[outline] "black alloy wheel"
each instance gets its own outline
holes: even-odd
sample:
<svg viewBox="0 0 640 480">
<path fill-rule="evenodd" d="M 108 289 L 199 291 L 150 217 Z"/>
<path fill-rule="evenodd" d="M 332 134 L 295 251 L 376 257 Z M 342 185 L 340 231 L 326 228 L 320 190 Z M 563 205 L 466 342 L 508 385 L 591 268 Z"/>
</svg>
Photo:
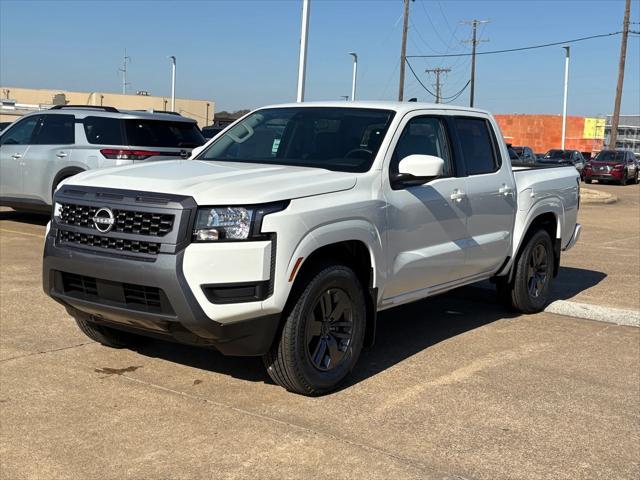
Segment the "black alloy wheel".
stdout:
<svg viewBox="0 0 640 480">
<path fill-rule="evenodd" d="M 529 295 L 533 298 L 538 298 L 543 290 L 548 278 L 548 255 L 544 245 L 538 243 L 533 249 L 530 256 L 527 275 L 527 280 Z"/>
<path fill-rule="evenodd" d="M 353 319 L 353 305 L 347 293 L 337 288 L 331 288 L 324 291 L 316 300 L 307 320 L 306 331 L 306 344 L 307 354 L 313 366 L 320 371 L 327 371 L 338 367 L 344 359 L 346 354 L 353 339 L 354 330 Z"/>
</svg>

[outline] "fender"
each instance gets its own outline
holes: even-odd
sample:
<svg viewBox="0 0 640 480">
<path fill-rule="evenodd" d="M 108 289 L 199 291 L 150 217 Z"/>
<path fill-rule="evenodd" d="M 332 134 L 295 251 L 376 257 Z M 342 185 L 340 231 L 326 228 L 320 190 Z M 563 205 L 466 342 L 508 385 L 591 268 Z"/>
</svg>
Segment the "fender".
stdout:
<svg viewBox="0 0 640 480">
<path fill-rule="evenodd" d="M 503 266 L 498 274 L 511 271 L 517 255 L 521 248 L 527 232 L 535 219 L 541 215 L 549 213 L 553 213 L 556 218 L 556 233 L 555 237 L 552 241 L 559 241 L 562 237 L 562 226 L 564 223 L 564 208 L 561 199 L 554 195 L 550 195 L 538 200 L 531 204 L 523 200 L 520 209 L 516 214 L 516 220 L 514 225 L 513 238 L 510 260 Z M 519 194 L 519 199 L 524 197 L 530 194 L 530 189 L 527 189 Z M 530 206 L 528 211 L 524 211 L 524 207 Z"/>
<path fill-rule="evenodd" d="M 372 271 L 372 280 L 370 288 L 378 288 L 384 281 L 386 274 L 384 267 L 384 259 L 381 236 L 376 227 L 368 221 L 360 218 L 342 220 L 328 224 L 321 225 L 311 230 L 300 240 L 288 262 L 287 271 L 288 279 L 294 269 L 299 258 L 303 259 L 301 263 L 297 265 L 298 269 L 303 265 L 305 260 L 315 251 L 325 246 L 346 241 L 361 241 L 367 248 L 369 252 Z M 289 284 L 287 295 L 295 278 L 291 278 Z"/>
</svg>

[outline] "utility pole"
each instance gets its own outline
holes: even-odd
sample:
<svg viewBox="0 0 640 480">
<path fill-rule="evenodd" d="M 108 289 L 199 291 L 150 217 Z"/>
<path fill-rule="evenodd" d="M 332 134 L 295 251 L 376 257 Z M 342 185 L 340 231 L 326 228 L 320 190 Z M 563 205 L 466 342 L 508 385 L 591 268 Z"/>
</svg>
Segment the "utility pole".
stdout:
<svg viewBox="0 0 640 480">
<path fill-rule="evenodd" d="M 304 102 L 306 72 L 307 50 L 307 43 L 309 26 L 310 4 L 310 0 L 302 0 L 303 4 L 302 12 L 301 35 L 299 58 L 299 64 L 297 88 L 297 102 Z"/>
<path fill-rule="evenodd" d="M 122 83 L 122 94 L 126 94 L 126 90 L 128 85 L 130 85 L 130 84 L 127 80 L 127 62 L 129 62 L 130 64 L 131 59 L 128 55 L 127 57 L 126 47 L 124 51 L 123 63 L 122 68 L 119 69 L 120 73 L 121 71 L 123 76 Z"/>
<path fill-rule="evenodd" d="M 436 81 L 435 85 L 436 91 L 436 99 L 435 103 L 440 103 L 441 95 L 441 88 L 440 75 L 443 73 L 447 73 L 451 72 L 451 68 L 446 68 L 436 67 L 438 68 L 424 70 L 427 73 L 434 73 L 436 77 Z"/>
<path fill-rule="evenodd" d="M 488 40 L 477 39 L 477 26 L 481 24 L 486 24 L 490 22 L 490 20 L 481 20 L 473 19 L 473 20 L 461 22 L 464 24 L 468 24 L 472 26 L 472 39 L 464 42 L 465 43 L 471 43 L 472 47 L 472 61 L 471 68 L 470 91 L 470 107 L 474 107 L 475 85 L 475 78 L 476 56 L 476 48 L 479 43 L 484 42 L 488 42 Z"/>
<path fill-rule="evenodd" d="M 626 0 L 621 44 L 616 93 L 613 116 L 612 117 L 610 138 L 608 147 L 611 149 L 615 149 L 616 147 L 619 122 L 621 101 L 622 95 L 626 57 L 627 44 L 629 29 L 630 5 L 630 0 Z"/>
<path fill-rule="evenodd" d="M 401 50 L 400 61 L 400 75 L 399 84 L 398 101 L 403 101 L 404 93 L 405 72 L 406 56 L 406 47 L 408 30 L 409 14 L 409 0 L 404 0 L 404 16 L 402 36 Z"/>
<path fill-rule="evenodd" d="M 563 108 L 562 126 L 561 149 L 565 150 L 566 130 L 567 112 L 568 90 L 569 67 L 570 53 L 570 46 L 564 46 L 565 52 L 566 53 L 565 58 L 564 83 Z"/>
</svg>

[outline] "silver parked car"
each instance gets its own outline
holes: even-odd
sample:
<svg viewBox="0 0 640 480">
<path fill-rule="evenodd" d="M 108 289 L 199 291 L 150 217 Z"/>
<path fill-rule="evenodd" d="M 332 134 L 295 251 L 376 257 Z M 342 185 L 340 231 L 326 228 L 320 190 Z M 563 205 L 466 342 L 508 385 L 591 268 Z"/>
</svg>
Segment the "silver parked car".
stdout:
<svg viewBox="0 0 640 480">
<path fill-rule="evenodd" d="M 86 170 L 124 165 L 138 162 L 182 158 L 188 158 L 192 149 L 204 144 L 205 140 L 195 121 L 175 113 L 138 111 L 119 111 L 112 107 L 74 106 L 57 106 L 48 110 L 31 113 L 23 116 L 0 134 L 0 205 L 12 207 L 19 210 L 48 210 L 52 204 L 52 193 L 62 180 Z"/>
</svg>

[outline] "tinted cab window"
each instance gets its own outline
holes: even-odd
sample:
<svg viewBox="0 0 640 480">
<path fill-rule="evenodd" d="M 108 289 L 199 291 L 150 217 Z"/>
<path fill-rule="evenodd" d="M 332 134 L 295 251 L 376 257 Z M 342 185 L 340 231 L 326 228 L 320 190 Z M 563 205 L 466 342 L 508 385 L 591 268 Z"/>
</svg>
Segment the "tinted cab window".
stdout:
<svg viewBox="0 0 640 480">
<path fill-rule="evenodd" d="M 444 167 L 443 176 L 448 176 L 452 175 L 452 162 L 445 127 L 440 119 L 433 117 L 415 117 L 408 122 L 403 131 L 399 139 L 392 157 L 390 168 L 390 174 L 398 173 L 399 162 L 404 158 L 411 155 L 429 155 L 438 157 L 443 159 L 445 164 Z"/>
<path fill-rule="evenodd" d="M 458 117 L 455 122 L 468 175 L 485 174 L 495 172 L 500 167 L 497 157 L 491 132 L 488 123 L 485 119 Z"/>
<path fill-rule="evenodd" d="M 65 145 L 74 144 L 75 140 L 74 130 L 75 126 L 75 117 L 72 115 L 66 115 L 50 114 L 41 116 L 38 122 L 32 144 L 39 145 Z"/>
</svg>

